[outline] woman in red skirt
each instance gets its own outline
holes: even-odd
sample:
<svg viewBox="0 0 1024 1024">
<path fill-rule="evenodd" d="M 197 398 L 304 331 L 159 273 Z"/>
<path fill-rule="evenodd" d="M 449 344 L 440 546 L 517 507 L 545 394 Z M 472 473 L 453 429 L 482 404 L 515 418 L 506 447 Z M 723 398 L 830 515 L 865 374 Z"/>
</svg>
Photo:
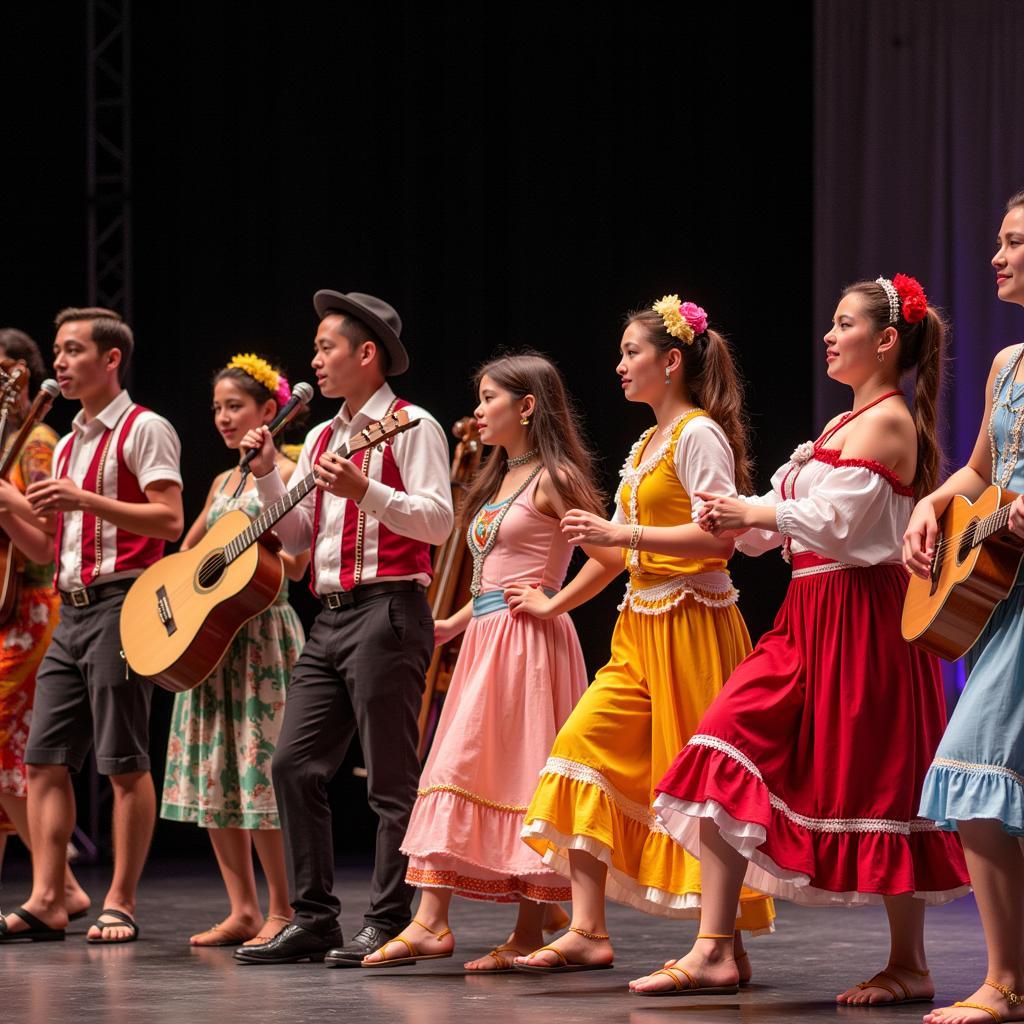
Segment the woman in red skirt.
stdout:
<svg viewBox="0 0 1024 1024">
<path fill-rule="evenodd" d="M 774 477 L 769 495 L 745 500 L 706 495 L 699 523 L 716 536 L 736 536 L 739 549 L 756 555 L 780 544 L 793 569 L 793 581 L 773 628 L 740 665 L 658 787 L 656 814 L 675 839 L 701 860 L 703 891 L 700 935 L 686 956 L 630 985 L 638 996 L 728 990 L 739 978 L 732 948 L 737 900 L 742 884 L 804 905 L 858 905 L 885 902 L 891 934 L 890 955 L 882 971 L 836 997 L 843 1004 L 878 1004 L 933 999 L 934 989 L 926 966 L 923 936 L 924 908 L 965 894 L 969 878 L 956 838 L 916 815 L 921 787 L 946 721 L 938 661 L 902 640 L 899 624 L 908 577 L 901 564 L 902 538 L 915 498 L 933 489 L 938 467 L 935 421 L 945 327 L 915 280 L 901 276 L 853 285 L 843 294 L 825 341 L 829 376 L 853 389 L 853 410 L 831 421 L 816 442 L 802 444 Z M 903 374 L 917 369 L 913 417 L 898 386 Z"/>
</svg>

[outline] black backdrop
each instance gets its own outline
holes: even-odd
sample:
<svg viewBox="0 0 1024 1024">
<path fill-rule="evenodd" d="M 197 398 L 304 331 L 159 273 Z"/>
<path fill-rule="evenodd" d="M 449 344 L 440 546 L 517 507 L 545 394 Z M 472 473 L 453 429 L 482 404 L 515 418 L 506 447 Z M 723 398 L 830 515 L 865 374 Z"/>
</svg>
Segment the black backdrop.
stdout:
<svg viewBox="0 0 1024 1024">
<path fill-rule="evenodd" d="M 253 349 L 280 359 L 294 380 L 306 379 L 315 323 L 310 298 L 317 287 L 367 291 L 389 298 L 403 315 L 413 366 L 397 386 L 448 424 L 471 410 L 470 371 L 498 348 L 531 345 L 554 356 L 579 402 L 611 491 L 624 453 L 647 421 L 646 410 L 624 406 L 613 376 L 622 313 L 672 290 L 701 303 L 735 344 L 745 374 L 761 485 L 797 442 L 811 436 L 811 391 L 820 333 L 811 322 L 811 16 L 808 2 L 748 8 L 740 19 L 728 5 L 629 5 L 600 2 L 575 9 L 488 6 L 346 3 L 329 5 L 135 4 L 133 15 L 134 248 L 136 357 L 131 393 L 170 418 L 182 435 L 187 515 L 197 514 L 212 474 L 230 463 L 209 419 L 209 375 L 235 351 Z M 7 139 L 1 322 L 24 328 L 48 347 L 55 310 L 85 301 L 84 13 L 42 2 L 4 9 L 0 46 L 7 84 L 0 99 Z M 784 565 L 772 556 L 734 561 L 743 610 L 755 638 L 769 625 L 786 583 Z M 359 782 L 344 772 L 337 785 L 340 846 L 365 851 L 373 825 Z M 574 615 L 592 671 L 605 656 L 619 586 Z M 199 831 L 162 823 L 157 848 L 205 850 Z M 154 752 L 162 752 L 170 701 L 161 691 L 154 723 Z M 62 429 L 74 409 L 62 401 L 52 419 Z M 318 397 L 315 420 L 334 411 Z"/>
</svg>

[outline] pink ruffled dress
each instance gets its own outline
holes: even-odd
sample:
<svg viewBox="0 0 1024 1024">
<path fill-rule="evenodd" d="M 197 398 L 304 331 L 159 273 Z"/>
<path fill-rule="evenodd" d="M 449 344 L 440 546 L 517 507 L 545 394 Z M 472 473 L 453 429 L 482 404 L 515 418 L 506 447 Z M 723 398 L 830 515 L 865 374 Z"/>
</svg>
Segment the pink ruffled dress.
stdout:
<svg viewBox="0 0 1024 1024">
<path fill-rule="evenodd" d="M 548 868 L 520 838 L 525 812 L 558 731 L 586 689 L 588 677 L 576 631 L 568 614 L 544 621 L 526 614 L 512 618 L 504 602 L 503 589 L 514 582 L 542 586 L 551 594 L 561 587 L 572 552 L 561 536 L 557 519 L 542 514 L 535 505 L 536 481 L 516 499 L 501 521 L 496 543 L 483 562 L 480 596 L 474 599 L 474 615 L 467 630 L 423 775 L 402 850 L 409 858 L 407 881 L 416 887 L 447 888 L 466 898 L 511 903 L 522 897 L 543 903 L 571 899 L 568 880 Z M 501 506 L 484 506 L 473 529 L 485 529 Z"/>
</svg>

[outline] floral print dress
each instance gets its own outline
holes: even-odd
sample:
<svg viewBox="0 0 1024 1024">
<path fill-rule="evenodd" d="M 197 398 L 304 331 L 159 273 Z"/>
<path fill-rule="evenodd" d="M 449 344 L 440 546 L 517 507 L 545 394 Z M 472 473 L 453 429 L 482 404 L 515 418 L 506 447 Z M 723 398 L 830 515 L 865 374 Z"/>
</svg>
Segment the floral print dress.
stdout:
<svg viewBox="0 0 1024 1024">
<path fill-rule="evenodd" d="M 26 772 L 23 757 L 29 729 L 37 671 L 59 617 L 59 602 L 53 586 L 54 564 L 41 565 L 22 560 L 21 585 L 16 606 L 10 620 L 0 631 L 0 793 L 22 798 L 27 794 Z M 30 484 L 51 477 L 52 454 L 57 440 L 57 434 L 48 426 L 39 423 L 32 431 L 10 475 L 11 482 L 23 492 Z M 0 808 L 0 832 L 13 832 L 13 825 Z"/>
<path fill-rule="evenodd" d="M 161 818 L 191 822 L 207 828 L 279 829 L 280 821 L 271 780 L 271 763 L 283 720 L 287 685 L 305 639 L 300 620 L 288 602 L 286 580 L 273 605 L 244 625 L 213 673 L 195 688 L 176 694 L 169 739 L 161 811 Z M 207 528 L 228 511 L 241 508 L 254 518 L 261 510 L 254 490 L 236 499 L 221 492 L 214 498 L 207 519 Z"/>
</svg>

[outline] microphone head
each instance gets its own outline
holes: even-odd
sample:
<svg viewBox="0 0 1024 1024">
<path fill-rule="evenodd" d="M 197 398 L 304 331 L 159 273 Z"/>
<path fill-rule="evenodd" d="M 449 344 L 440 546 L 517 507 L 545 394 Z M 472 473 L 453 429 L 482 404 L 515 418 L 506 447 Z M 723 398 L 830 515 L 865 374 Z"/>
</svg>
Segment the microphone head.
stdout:
<svg viewBox="0 0 1024 1024">
<path fill-rule="evenodd" d="M 43 381 L 40 386 L 40 390 L 45 393 L 51 398 L 56 398 L 60 393 L 60 389 L 55 379 L 49 378 Z"/>
<path fill-rule="evenodd" d="M 311 385 L 305 382 L 299 382 L 292 387 L 292 393 L 293 397 L 297 397 L 302 405 L 308 405 L 314 396 L 314 391 Z"/>
</svg>

